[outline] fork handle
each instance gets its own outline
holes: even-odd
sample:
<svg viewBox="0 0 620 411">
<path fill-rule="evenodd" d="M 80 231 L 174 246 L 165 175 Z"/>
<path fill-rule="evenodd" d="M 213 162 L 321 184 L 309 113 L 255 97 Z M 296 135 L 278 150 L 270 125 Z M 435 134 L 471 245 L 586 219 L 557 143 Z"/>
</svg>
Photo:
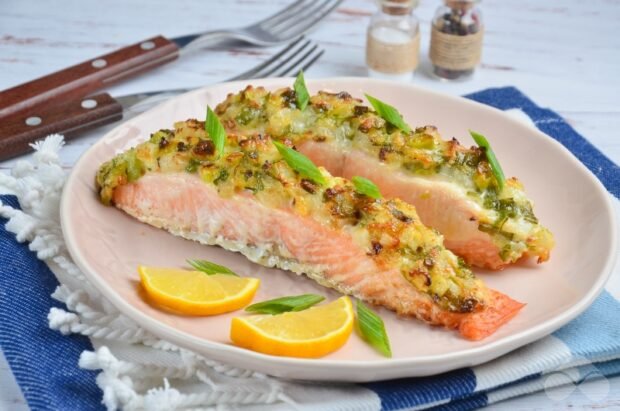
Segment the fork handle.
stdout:
<svg viewBox="0 0 620 411">
<path fill-rule="evenodd" d="M 93 96 L 69 101 L 61 104 L 57 104 L 31 109 L 5 117 L 0 123 L 0 161 L 26 153 L 32 150 L 30 144 L 50 134 L 55 133 L 63 134 L 67 140 L 86 130 L 120 120 L 123 116 L 123 107 L 112 97 L 107 92 Z"/>
<path fill-rule="evenodd" d="M 171 61 L 179 57 L 179 49 L 176 44 L 162 36 L 156 36 L 137 43 L 37 79 L 0 92 L 0 119 L 21 111 L 27 110 L 51 100 L 58 101 L 69 99 L 75 99 L 107 86 L 118 81 Z"/>
</svg>

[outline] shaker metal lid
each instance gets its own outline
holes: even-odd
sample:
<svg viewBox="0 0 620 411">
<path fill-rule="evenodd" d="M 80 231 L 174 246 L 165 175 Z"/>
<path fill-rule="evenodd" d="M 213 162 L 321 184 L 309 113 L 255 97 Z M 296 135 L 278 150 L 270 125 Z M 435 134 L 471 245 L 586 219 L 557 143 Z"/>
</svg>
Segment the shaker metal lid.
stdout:
<svg viewBox="0 0 620 411">
<path fill-rule="evenodd" d="M 473 7 L 475 4 L 480 2 L 482 0 L 444 0 L 444 2 L 448 7 L 452 9 L 463 10 L 467 10 Z"/>
<path fill-rule="evenodd" d="M 418 0 L 379 0 L 380 5 L 383 12 L 387 14 L 394 15 L 405 15 L 410 13 L 413 8 L 417 7 L 418 3 Z"/>
</svg>

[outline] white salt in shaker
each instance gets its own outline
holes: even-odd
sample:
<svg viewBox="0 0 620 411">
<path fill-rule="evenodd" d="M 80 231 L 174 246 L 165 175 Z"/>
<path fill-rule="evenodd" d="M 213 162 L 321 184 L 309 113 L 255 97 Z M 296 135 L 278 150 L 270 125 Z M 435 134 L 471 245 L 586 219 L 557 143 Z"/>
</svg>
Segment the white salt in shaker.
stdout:
<svg viewBox="0 0 620 411">
<path fill-rule="evenodd" d="M 419 58 L 419 22 L 412 12 L 413 8 L 417 5 L 417 0 L 379 0 L 379 10 L 371 19 L 367 32 L 366 59 L 369 76 L 394 80 L 407 81 L 411 80 L 412 75 L 418 64 Z"/>
</svg>

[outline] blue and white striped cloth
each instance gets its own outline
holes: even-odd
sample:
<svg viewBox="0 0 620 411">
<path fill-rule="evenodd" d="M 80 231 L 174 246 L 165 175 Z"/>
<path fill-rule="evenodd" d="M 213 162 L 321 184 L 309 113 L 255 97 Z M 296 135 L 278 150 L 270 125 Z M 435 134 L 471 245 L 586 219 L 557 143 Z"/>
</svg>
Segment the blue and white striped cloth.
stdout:
<svg viewBox="0 0 620 411">
<path fill-rule="evenodd" d="M 551 335 L 486 364 L 429 377 L 404 379 L 336 388 L 325 398 L 306 399 L 300 409 L 325 410 L 396 410 L 430 408 L 450 410 L 469 410 L 506 399 L 562 385 L 577 385 L 587 380 L 620 375 L 620 267 L 616 267 L 607 288 L 586 312 L 570 323 Z M 85 350 L 93 350 L 90 339 L 77 335 L 64 336 L 48 327 L 48 313 L 52 307 L 61 305 L 50 297 L 58 283 L 50 269 L 29 250 L 27 229 L 17 237 L 5 227 L 6 220 L 0 220 L 0 345 L 30 407 L 34 410 L 78 410 L 103 409 L 101 392 L 95 381 L 97 373 L 78 368 L 79 355 Z M 558 140 L 570 150 L 598 177 L 613 196 L 617 207 L 620 194 L 620 169 L 574 130 L 559 116 L 551 110 L 540 108 L 514 87 L 483 90 L 466 97 L 504 110 L 519 109 L 529 117 L 539 129 Z M 20 207 L 15 196 L 0 196 L 0 212 Z M 275 405 L 252 408 L 269 410 L 276 409 Z"/>
</svg>

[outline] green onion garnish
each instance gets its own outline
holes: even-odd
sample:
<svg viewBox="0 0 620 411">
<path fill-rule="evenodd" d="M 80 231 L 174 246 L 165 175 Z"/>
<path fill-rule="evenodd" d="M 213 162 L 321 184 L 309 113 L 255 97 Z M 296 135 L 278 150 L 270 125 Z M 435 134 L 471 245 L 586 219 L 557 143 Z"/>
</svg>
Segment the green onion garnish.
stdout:
<svg viewBox="0 0 620 411">
<path fill-rule="evenodd" d="M 354 185 L 357 192 L 361 194 L 365 195 L 374 199 L 378 199 L 382 197 L 379 188 L 370 180 L 360 176 L 355 176 L 350 179 Z"/>
<path fill-rule="evenodd" d="M 363 339 L 386 357 L 392 357 L 392 354 L 389 341 L 383 320 L 373 311 L 360 301 L 357 299 L 357 322 L 359 330 Z"/>
<path fill-rule="evenodd" d="M 205 260 L 187 260 L 187 263 L 191 265 L 195 269 L 209 275 L 218 274 L 225 274 L 229 275 L 238 276 L 237 274 L 228 268 Z"/>
<path fill-rule="evenodd" d="M 302 295 L 282 297 L 257 303 L 246 307 L 245 311 L 262 314 L 271 314 L 273 315 L 291 311 L 295 312 L 304 310 L 324 300 L 325 297 L 313 294 L 304 294 Z"/>
<path fill-rule="evenodd" d="M 197 171 L 198 167 L 199 165 L 200 167 L 200 161 L 196 159 L 192 158 L 191 158 L 188 163 L 185 169 L 188 173 L 193 173 Z"/>
<path fill-rule="evenodd" d="M 296 95 L 296 102 L 298 109 L 303 111 L 306 107 L 309 101 L 310 96 L 306 86 L 303 71 L 300 71 L 294 83 L 295 97 Z"/>
<path fill-rule="evenodd" d="M 226 140 L 226 132 L 224 128 L 216 114 L 212 110 L 208 105 L 207 110 L 207 114 L 205 122 L 205 130 L 208 134 L 210 138 L 213 142 L 215 146 L 218 156 L 222 154 L 223 152 Z"/>
<path fill-rule="evenodd" d="M 132 149 L 127 157 L 127 169 L 126 167 L 127 177 L 128 181 L 131 182 L 135 181 L 141 177 L 145 172 L 145 168 L 143 163 L 136 155 L 135 149 Z"/>
<path fill-rule="evenodd" d="M 411 130 L 410 127 L 406 124 L 402 116 L 396 108 L 373 97 L 365 93 L 367 99 L 378 114 L 381 117 L 389 123 L 403 131 L 410 134 Z"/>
<path fill-rule="evenodd" d="M 274 141 L 273 143 L 281 155 L 288 165 L 304 177 L 310 179 L 321 186 L 327 183 L 320 171 L 309 158 L 289 147 L 279 142 Z"/>
<path fill-rule="evenodd" d="M 469 130 L 470 134 L 478 146 L 484 150 L 485 154 L 498 185 L 499 191 L 500 193 L 502 191 L 504 186 L 505 180 L 505 176 L 497 158 L 494 153 L 487 139 L 482 135 L 474 131 Z"/>
</svg>

